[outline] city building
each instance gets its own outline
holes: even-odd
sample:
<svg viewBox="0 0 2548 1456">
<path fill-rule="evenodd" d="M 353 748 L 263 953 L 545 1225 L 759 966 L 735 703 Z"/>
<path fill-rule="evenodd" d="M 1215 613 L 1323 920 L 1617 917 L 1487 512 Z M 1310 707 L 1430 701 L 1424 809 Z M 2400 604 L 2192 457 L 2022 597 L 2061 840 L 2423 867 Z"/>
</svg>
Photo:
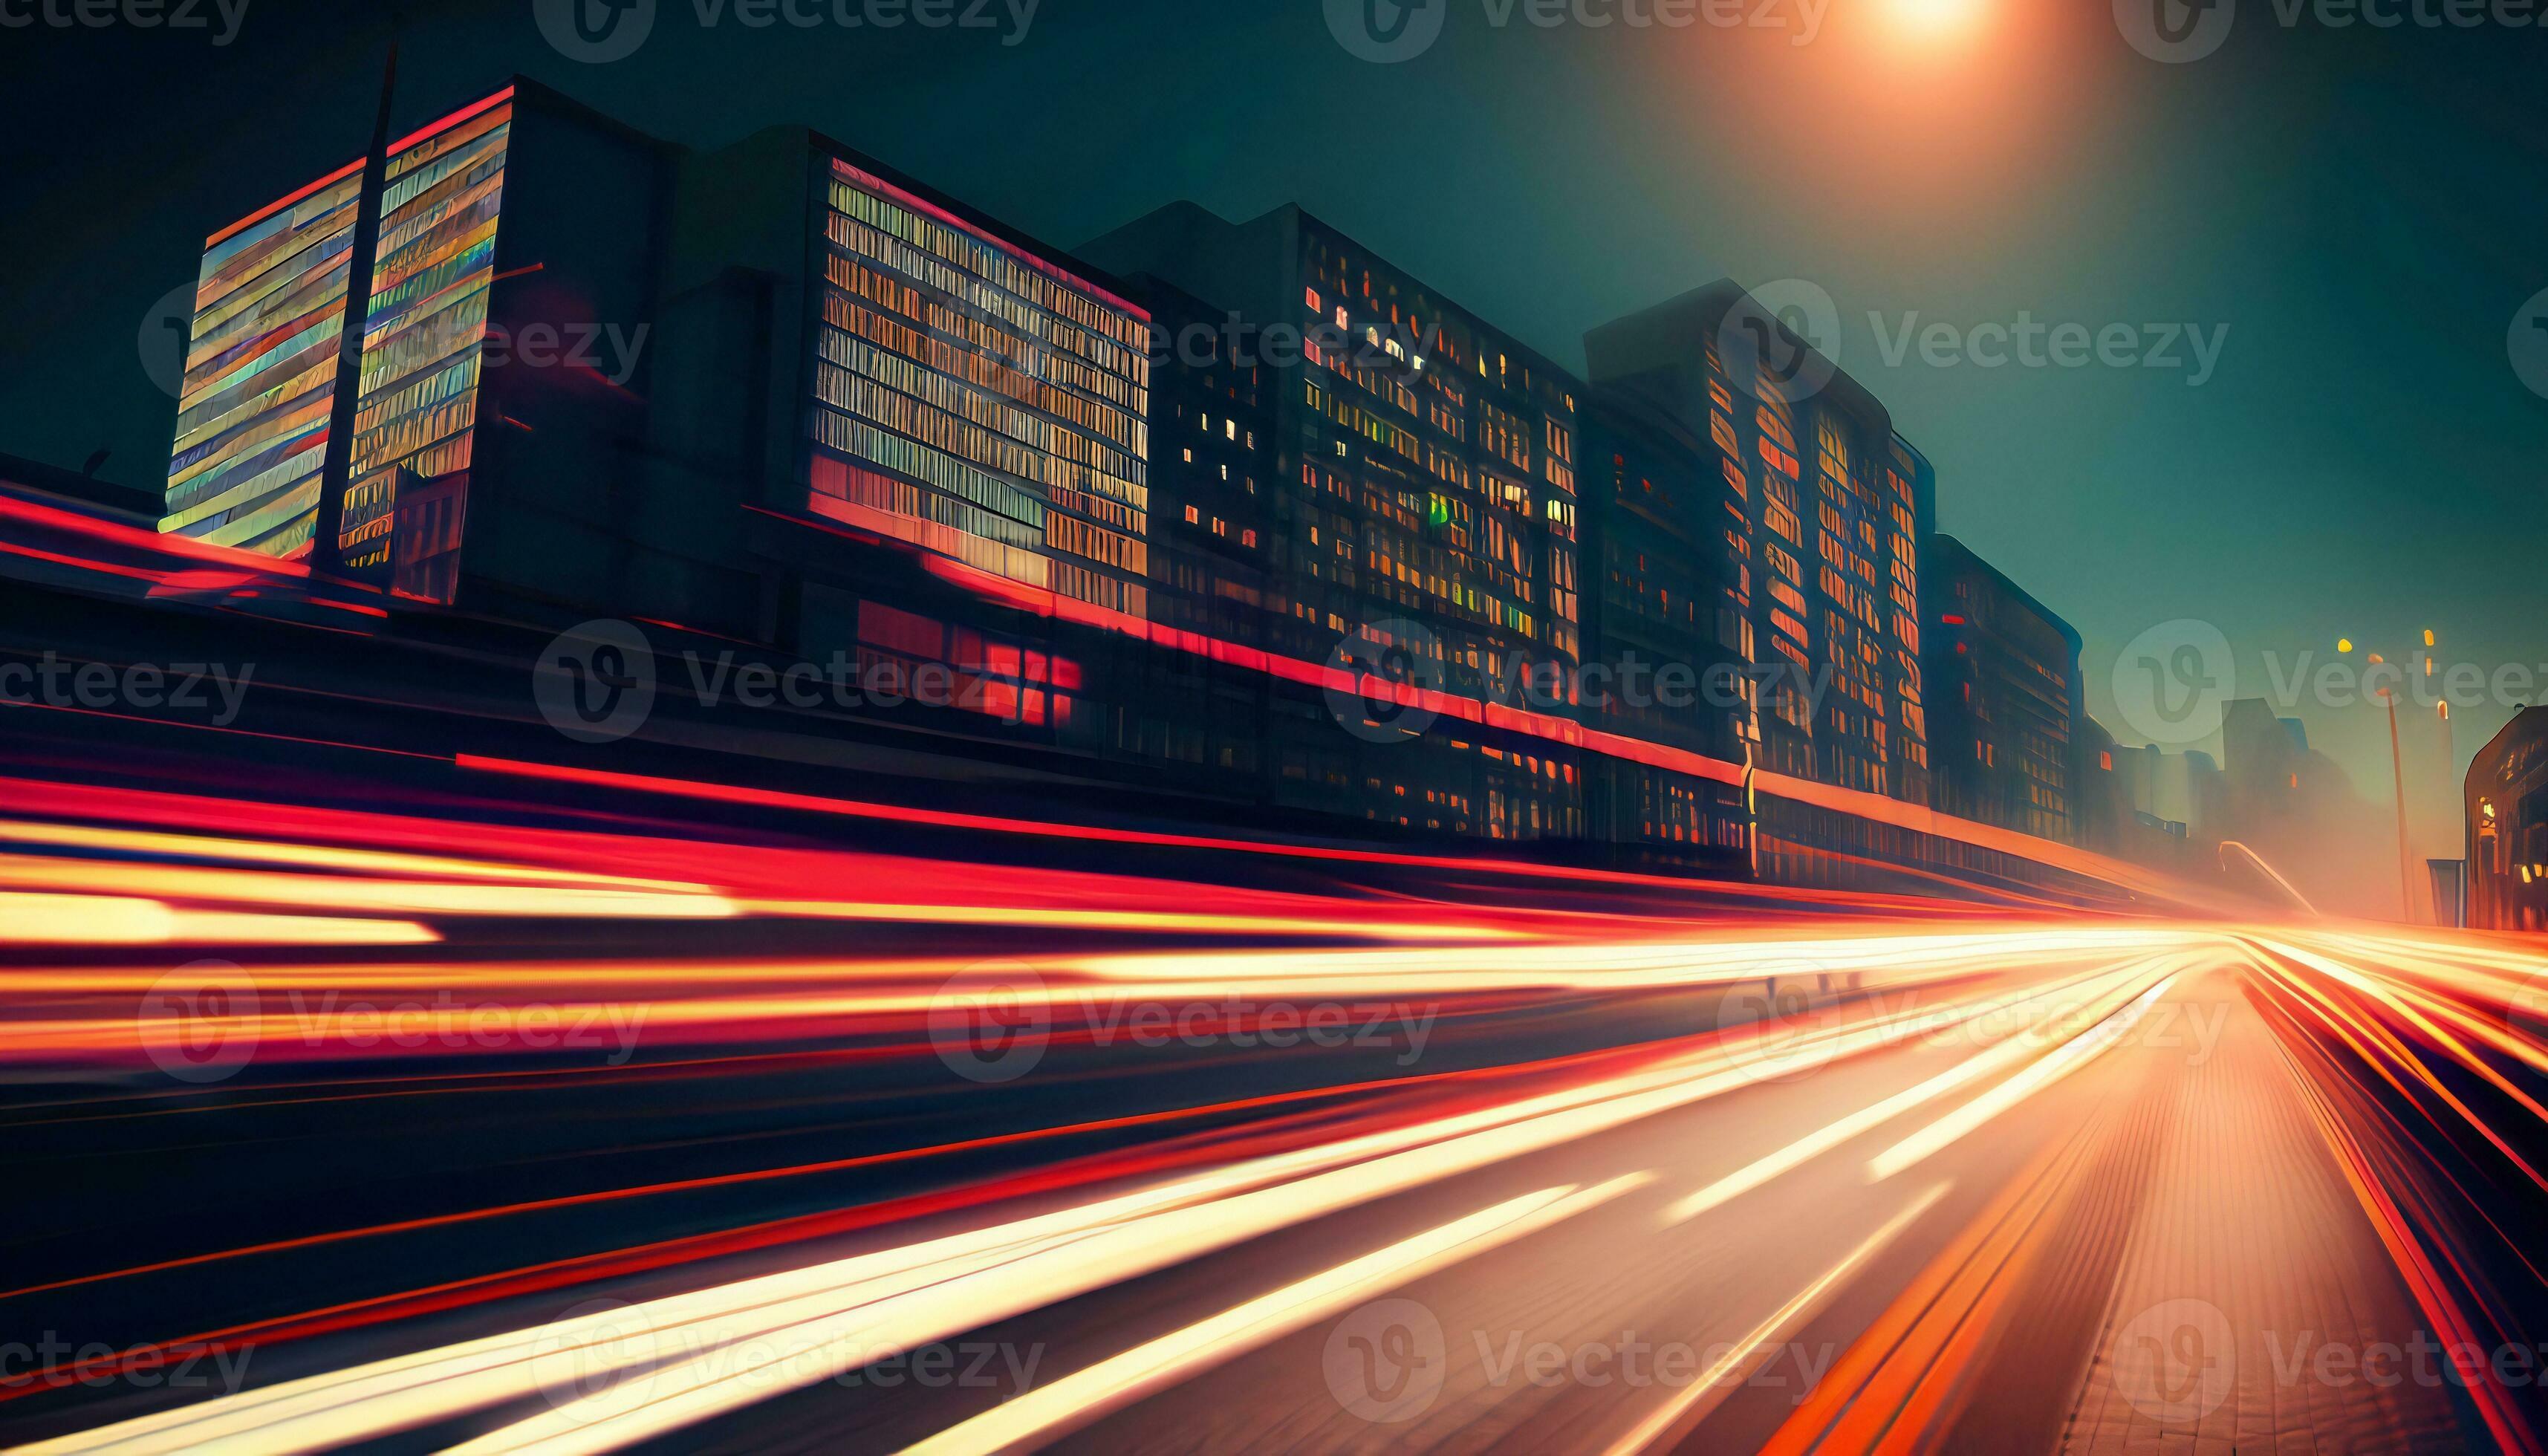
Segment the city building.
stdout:
<svg viewBox="0 0 2548 1456">
<path fill-rule="evenodd" d="M 1727 606 L 1750 606 L 1749 659 L 1763 671 L 1758 713 L 1760 764 L 1771 772 L 1919 803 L 1928 802 L 1929 735 L 1920 643 L 1921 542 L 1934 526 L 1934 475 L 1925 459 L 1895 433 L 1882 404 L 1729 281 L 1720 281 L 1594 330 L 1587 344 L 1602 383 L 1674 370 L 1683 392 L 1673 407 L 1683 426 L 1703 435 L 1724 491 L 1742 509 L 1744 533 Z M 1742 346 L 1752 325 L 1780 331 L 1770 348 Z"/>
<path fill-rule="evenodd" d="M 776 127 L 708 152 L 662 144 L 519 79 L 220 230 L 206 247 L 159 541 L 275 560 L 293 592 L 258 583 L 231 604 L 262 615 L 352 612 L 403 638 L 508 652 L 595 618 L 635 631 L 659 691 L 628 756 L 784 785 L 820 764 L 890 774 L 916 794 L 996 807 L 1003 791 L 1310 835 L 1516 843 L 1544 856 L 1650 862 L 1833 886 L 1930 888 L 1943 875 L 2102 893 L 2108 864 L 1932 810 L 1933 675 L 1922 654 L 1935 476 L 1871 396 L 1723 282 L 1593 331 L 1586 381 L 1295 206 L 1237 225 L 1180 203 L 1066 254 L 818 132 Z M 831 694 L 741 710 L 732 682 L 831 682 Z M 361 297 L 359 353 L 341 352 L 349 297 Z"/>
<path fill-rule="evenodd" d="M 2427 879 L 2434 909 L 2434 923 L 2444 927 L 2463 928 L 2467 925 L 2466 878 L 2467 862 L 2463 859 L 2437 859 L 2426 860 Z"/>
<path fill-rule="evenodd" d="M 2304 794 L 2316 789 L 2316 770 L 2302 735 L 2294 733 L 2295 720 L 2279 719 L 2263 699 L 2236 699 L 2225 705 L 2223 723 L 2223 770 L 2230 823 L 2248 833 L 2295 818 L 2304 810 Z"/>
<path fill-rule="evenodd" d="M 1585 339 L 1592 380 L 1584 479 L 1585 660 L 1601 691 L 1587 690 L 1584 721 L 1610 732 L 1678 747 L 1730 764 L 1755 764 L 1761 735 L 1751 567 L 1754 556 L 1751 493 L 1741 462 L 1722 452 L 1712 434 L 1719 411 L 1710 400 L 1712 354 L 1692 355 L 1668 312 L 1655 311 L 1595 329 Z M 1594 834 L 1615 842 L 1679 848 L 1696 845 L 1749 859 L 1752 816 L 1741 787 L 1656 764 L 1606 758 L 1587 766 L 1587 810 Z"/>
<path fill-rule="evenodd" d="M 2548 929 L 2548 706 L 2525 707 L 2476 758 L 2464 784 L 2467 840 L 2465 886 L 2467 926 L 2476 929 L 2533 931 Z"/>
<path fill-rule="evenodd" d="M 1934 530 L 1935 479 L 1928 461 L 1895 432 L 1881 404 L 1731 281 L 1720 281 L 1593 329 L 1585 342 L 1596 395 L 1594 420 L 1615 443 L 1591 458 L 1611 463 L 1601 574 L 1613 593 L 1602 609 L 1606 640 L 1588 649 L 1587 662 L 1661 642 L 1669 630 L 1701 670 L 1740 665 L 1746 678 L 1738 700 L 1713 702 L 1697 735 L 1707 752 L 1760 772 L 1928 806 L 1932 797 L 1928 692 L 1921 651 L 1922 541 Z M 1808 882 L 1849 882 L 1854 863 L 1963 860 L 1962 850 L 1875 821 L 1824 814 L 1785 798 L 1756 809 L 1747 793 L 1741 814 L 1756 821 L 1756 858 L 1764 874 Z M 1722 822 L 1738 816 L 1719 791 L 1645 773 L 1637 798 L 1651 800 L 1659 787 L 1697 798 Z M 1671 482 L 1678 541 L 1660 535 L 1645 504 L 1648 481 Z M 1688 614 L 1674 624 L 1656 563 L 1672 555 Z"/>
<path fill-rule="evenodd" d="M 548 483 L 590 478 L 577 453 L 626 445 L 638 419 L 629 358 L 612 363 L 591 346 L 645 308 L 664 147 L 554 93 L 521 81 L 481 99 L 213 232 L 204 249 L 160 529 L 298 562 L 416 601 L 451 604 L 460 598 L 463 541 L 485 537 L 469 569 L 499 587 L 535 597 L 550 592 L 553 558 L 505 551 L 531 534 L 478 518 L 490 511 L 570 531 L 597 506 Z M 349 291 L 364 290 L 359 354 L 341 357 Z M 473 502 L 472 480 L 500 462 L 507 490 Z"/>
<path fill-rule="evenodd" d="M 1293 205 L 1239 225 L 1180 202 L 1082 246 L 1081 254 L 1117 275 L 1154 277 L 1200 302 L 1265 374 L 1266 650 L 1289 661 L 1321 662 L 1563 725 L 1571 721 L 1580 659 L 1577 478 L 1585 386 L 1398 266 Z M 1579 760 L 1564 731 L 1513 733 L 1482 718 L 1474 729 L 1396 732 L 1397 715 L 1277 703 L 1267 732 L 1275 803 L 1342 811 L 1385 824 L 1502 840 L 1579 840 L 1583 832 Z"/>
<path fill-rule="evenodd" d="M 2073 745 L 2071 809 L 2079 844 L 2097 851 L 2126 858 L 2125 848 L 2134 831 L 2140 827 L 2136 819 L 2133 762 L 2102 723 L 2083 714 L 2079 719 Z"/>
<path fill-rule="evenodd" d="M 2074 629 L 1955 538 L 1941 535 L 1932 544 L 1929 581 L 1936 613 L 1929 660 L 1936 700 L 1932 719 L 1939 751 L 1938 799 L 1941 810 L 2063 843 L 2082 842 L 2075 798 L 2077 734 L 2085 717 L 2079 667 L 2081 640 Z"/>
<path fill-rule="evenodd" d="M 1266 648 L 1275 592 L 1269 568 L 1275 539 L 1269 372 L 1210 306 L 1158 279 L 1138 275 L 1123 280 L 1126 295 L 1147 311 L 1152 319 L 1149 615 L 1154 624 L 1205 642 L 1238 645 L 1240 653 L 1147 653 L 1147 680 L 1132 687 L 1132 701 L 1150 706 L 1139 731 L 1160 740 L 1163 753 L 1183 763 L 1208 766 L 1225 777 L 1225 791 L 1263 800 L 1272 792 L 1265 737 L 1276 702 L 1296 699 L 1276 692 L 1274 676 L 1247 662 Z"/>
</svg>

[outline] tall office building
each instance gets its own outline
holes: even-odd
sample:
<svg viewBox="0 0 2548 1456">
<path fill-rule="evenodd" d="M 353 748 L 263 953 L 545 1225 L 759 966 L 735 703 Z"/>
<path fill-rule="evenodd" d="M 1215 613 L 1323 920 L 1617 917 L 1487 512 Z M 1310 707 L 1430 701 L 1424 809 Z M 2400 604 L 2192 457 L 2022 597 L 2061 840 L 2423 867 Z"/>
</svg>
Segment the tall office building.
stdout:
<svg viewBox="0 0 2548 1456">
<path fill-rule="evenodd" d="M 823 251 L 807 429 L 806 510 L 911 544 L 1013 583 L 1138 620 L 1148 615 L 1148 317 L 1114 293 L 839 154 L 824 158 Z M 861 648 L 908 661 L 951 663 L 981 675 L 984 712 L 1036 724 L 1070 717 L 1079 698 L 1034 653 L 1001 645 L 969 655 L 962 631 L 870 599 L 858 605 Z"/>
<path fill-rule="evenodd" d="M 1741 766 L 1758 762 L 1761 733 L 1754 590 L 1753 492 L 1742 462 L 1720 442 L 1731 406 L 1711 340 L 1693 353 L 1684 318 L 1668 308 L 1635 315 L 1589 333 L 1585 342 L 1592 388 L 1587 455 L 1585 658 L 1616 686 L 1606 700 L 1587 694 L 1587 724 Z M 1697 846 L 1749 859 L 1752 818 L 1740 786 L 1656 764 L 1605 758 L 1588 765 L 1588 809 L 1596 835 L 1659 847 Z"/>
<path fill-rule="evenodd" d="M 1125 279 L 1128 296 L 1150 312 L 1153 326 L 1150 620 L 1180 639 L 1235 647 L 1239 657 L 1261 652 L 1267 642 L 1274 536 L 1270 372 L 1209 305 L 1153 277 Z M 1138 706 L 1130 730 L 1168 760 L 1225 771 L 1228 792 L 1260 796 L 1268 791 L 1265 738 L 1275 699 L 1275 677 L 1226 651 L 1152 653 L 1127 707 Z"/>
<path fill-rule="evenodd" d="M 1596 388 L 1671 425 L 1680 459 L 1675 470 L 1724 540 L 1708 540 L 1684 589 L 1704 597 L 1718 627 L 1694 649 L 1751 666 L 1754 694 L 1711 730 L 1712 752 L 1783 775 L 1926 805 L 1930 801 L 1928 705 L 1920 656 L 1921 546 L 1934 524 L 1934 477 L 1926 461 L 1897 436 L 1881 404 L 1729 281 L 1720 281 L 1599 327 L 1586 339 Z M 1911 841 L 1893 829 L 1765 800 L 1760 849 L 1766 872 L 1811 882 L 1845 876 L 1832 858 L 1910 856 Z M 1621 544 L 1633 568 L 1636 521 L 1623 516 L 1631 531 Z"/>
<path fill-rule="evenodd" d="M 1148 317 L 1113 294 L 838 156 L 830 159 L 811 410 L 808 509 L 925 546 L 1005 578 L 1137 617 L 1147 614 Z"/>
<path fill-rule="evenodd" d="M 1148 275 L 1235 317 L 1267 372 L 1270 407 L 1267 648 L 1312 663 L 1361 651 L 1400 664 L 1412 684 L 1517 709 L 1569 716 L 1579 652 L 1577 479 L 1583 385 L 1358 242 L 1292 206 L 1236 226 L 1190 204 L 1176 204 L 1084 246 L 1082 253 L 1118 275 Z M 1488 723 L 1401 736 L 1378 719 L 1342 725 L 1308 703 L 1277 703 L 1269 743 L 1277 803 L 1336 807 L 1388 825 L 1501 839 L 1573 838 L 1582 832 L 1578 758 L 1560 734 L 1506 734 Z"/>
<path fill-rule="evenodd" d="M 363 164 L 357 160 L 211 235 L 202 258 L 161 530 L 293 559 L 309 553 L 325 466 Z"/>
<path fill-rule="evenodd" d="M 397 594 L 439 603 L 453 600 L 467 508 L 496 246 L 513 111 L 510 95 L 498 95 L 394 149 L 387 161 L 345 498 L 337 515 L 336 564 L 354 577 L 381 581 Z"/>
<path fill-rule="evenodd" d="M 1932 641 L 1931 678 L 1939 695 L 1936 713 L 1940 807 L 1951 813 L 2064 843 L 2081 843 L 2076 751 L 2085 718 L 2079 663 L 2081 643 L 2076 630 L 1953 537 L 1938 536 L 1932 545 L 1930 581 L 1939 615 Z"/>
<path fill-rule="evenodd" d="M 578 326 L 614 302 L 631 318 L 642 283 L 656 144 L 540 88 L 517 82 L 389 144 L 377 196 L 365 196 L 366 161 L 357 160 L 212 234 L 203 256 L 161 529 L 313 565 L 404 599 L 450 604 L 460 592 L 462 542 L 469 532 L 471 482 L 500 426 L 528 433 L 555 422 L 563 443 L 592 434 L 593 407 L 576 407 L 570 374 L 598 372 L 581 358 Z M 335 437 L 347 290 L 353 277 L 367 277 L 349 438 Z M 370 257 L 353 256 L 366 211 L 378 221 Z M 510 504 L 537 510 L 543 492 L 527 483 Z M 544 273 L 515 286 L 500 303 L 499 279 Z M 506 369 L 505 391 L 492 390 L 492 369 Z M 344 482 L 339 499 L 321 500 L 330 480 Z M 525 137 L 532 186 L 520 187 Z"/>
<path fill-rule="evenodd" d="M 394 144 L 386 160 L 377 233 L 361 341 L 354 439 L 331 441 L 346 301 L 363 197 L 364 163 L 359 160 L 213 235 L 204 256 L 162 529 L 286 558 L 309 558 L 316 544 L 332 544 L 325 562 L 360 578 L 378 576 L 409 596 L 448 601 L 463 514 L 511 108 L 506 90 Z M 331 452 L 348 480 L 333 543 L 315 543 Z"/>
</svg>

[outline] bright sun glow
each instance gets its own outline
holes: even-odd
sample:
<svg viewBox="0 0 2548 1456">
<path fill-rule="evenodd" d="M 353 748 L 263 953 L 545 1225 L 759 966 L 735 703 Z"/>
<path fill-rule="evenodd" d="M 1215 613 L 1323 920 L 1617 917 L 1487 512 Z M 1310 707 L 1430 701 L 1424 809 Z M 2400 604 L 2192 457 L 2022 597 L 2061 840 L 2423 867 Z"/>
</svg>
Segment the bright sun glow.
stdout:
<svg viewBox="0 0 2548 1456">
<path fill-rule="evenodd" d="M 1886 0 L 1886 4 L 1898 29 L 1910 35 L 1925 38 L 1946 38 L 1969 30 L 1985 11 L 1988 0 Z"/>
</svg>

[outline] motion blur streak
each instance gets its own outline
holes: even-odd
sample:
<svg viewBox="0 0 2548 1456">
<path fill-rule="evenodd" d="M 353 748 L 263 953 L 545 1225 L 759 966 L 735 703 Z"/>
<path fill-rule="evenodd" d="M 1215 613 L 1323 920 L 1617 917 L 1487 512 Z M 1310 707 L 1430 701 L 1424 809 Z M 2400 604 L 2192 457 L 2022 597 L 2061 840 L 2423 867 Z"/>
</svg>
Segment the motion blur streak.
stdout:
<svg viewBox="0 0 2548 1456">
<path fill-rule="evenodd" d="M 1285 1287 L 1095 1364 L 909 1448 L 913 1456 L 951 1456 L 1029 1449 L 1121 1406 L 1371 1297 L 1545 1228 L 1652 1180 L 1640 1173 L 1589 1189 L 1560 1188 L 1503 1203 Z"/>
<path fill-rule="evenodd" d="M 2066 1042 L 1961 1108 L 1901 1140 L 1868 1162 L 1866 1172 L 1870 1183 L 1885 1180 L 1932 1156 L 1993 1119 L 2011 1111 L 2042 1088 L 2078 1068 L 2084 1061 L 2108 1049 L 2142 1019 L 2153 1002 L 2172 984 L 2182 960 L 2167 963 L 2158 980 L 2122 1007 L 2108 1010 L 2108 1002 L 2097 1008 L 2106 1013 L 2094 1027 Z"/>
<path fill-rule="evenodd" d="M 2044 1056 L 2048 1046 L 2066 1048 L 2081 1032 L 2049 1033 L 2034 1026 L 2016 1039 L 1968 1058 L 1921 1084 L 1839 1121 L 1685 1197 L 1665 1210 L 1666 1225 L 1680 1224 L 1748 1192 L 1910 1111 L 1933 1102 L 1970 1082 Z M 2120 1002 L 2141 995 L 2151 965 L 2174 963 L 2144 961 L 2085 979 L 2102 994 L 2063 1006 L 2058 1022 L 2081 1027 L 2106 1024 Z M 2056 1002 L 2046 995 L 2016 1003 L 2019 1009 L 2049 1010 Z M 2119 993 L 2112 988 L 2120 982 L 2128 987 Z"/>
<path fill-rule="evenodd" d="M 1951 1185 L 1940 1184 L 1912 1202 L 1839 1262 L 1773 1313 L 1687 1387 L 1686 1391 L 1651 1414 L 1609 1448 L 1605 1456 L 1632 1456 L 1649 1448 L 1679 1424 L 1703 1413 L 1706 1406 L 1726 1396 L 1725 1381 L 1745 1362 L 1781 1337 L 1837 1286 L 1946 1195 Z"/>
<path fill-rule="evenodd" d="M 2038 900 L 1937 904 L 1594 870 L 948 816 L 851 817 L 824 799 L 800 818 L 632 785 L 505 775 L 539 798 L 496 804 L 445 784 L 363 811 L 17 776 L 0 819 L 1 1153 L 38 1205 L 0 1282 L 7 1329 L 74 1331 L 67 1344 L 0 1371 L 0 1439 L 40 1451 L 317 1450 L 375 1440 L 420 1449 L 593 1451 L 633 1445 L 1140 1452 L 1242 1448 L 2140 1449 L 2275 1438 L 2332 1449 L 2538 1449 L 2534 1391 L 2502 1382 L 2288 1387 L 2295 1337 L 2536 1348 L 2545 1290 L 2527 1232 L 2548 1221 L 2539 943 L 2320 920 L 2270 925 L 2058 912 Z M 1023 1354 L 1001 1388 L 915 1382 L 921 1355 L 967 1342 Z M 218 1390 L 154 1380 L 187 1347 L 255 1353 Z M 1380 1419 L 1323 1353 L 1335 1338 L 1407 1400 Z"/>
</svg>

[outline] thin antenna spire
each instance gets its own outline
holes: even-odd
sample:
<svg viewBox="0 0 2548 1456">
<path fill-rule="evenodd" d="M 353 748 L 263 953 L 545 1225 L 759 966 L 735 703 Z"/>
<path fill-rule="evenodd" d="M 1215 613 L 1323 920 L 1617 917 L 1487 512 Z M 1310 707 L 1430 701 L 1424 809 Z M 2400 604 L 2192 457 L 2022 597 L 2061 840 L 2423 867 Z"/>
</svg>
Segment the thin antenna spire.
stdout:
<svg viewBox="0 0 2548 1456">
<path fill-rule="evenodd" d="M 309 562 L 314 572 L 334 574 L 342 569 L 340 540 L 343 500 L 351 483 L 351 455 L 356 424 L 363 344 L 368 325 L 395 95 L 398 56 L 397 16 L 392 16 L 392 35 L 384 66 L 374 128 L 364 167 L 348 266 L 346 298 L 340 333 L 326 456 Z"/>
</svg>

